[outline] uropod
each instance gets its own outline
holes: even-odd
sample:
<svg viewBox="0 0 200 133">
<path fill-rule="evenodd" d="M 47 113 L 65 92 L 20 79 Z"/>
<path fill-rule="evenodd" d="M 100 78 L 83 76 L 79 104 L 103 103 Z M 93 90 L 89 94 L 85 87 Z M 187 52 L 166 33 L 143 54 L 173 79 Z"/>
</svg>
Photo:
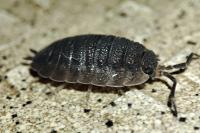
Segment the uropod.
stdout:
<svg viewBox="0 0 200 133">
<path fill-rule="evenodd" d="M 174 73 L 183 70 L 185 70 L 192 60 L 200 57 L 198 54 L 192 53 L 186 57 L 186 62 L 174 65 L 167 66 L 159 65 L 158 62 L 158 56 L 152 51 L 146 48 L 141 44 L 122 37 L 118 37 L 111 35 L 105 35 L 90 34 L 86 35 L 81 35 L 70 37 L 65 38 L 54 42 L 50 45 L 39 52 L 35 52 L 35 57 L 30 58 L 32 59 L 31 68 L 38 73 L 38 75 L 44 78 L 48 78 L 55 81 L 60 82 L 75 83 L 88 84 L 105 87 L 107 86 L 114 87 L 120 87 L 133 86 L 145 83 L 147 80 L 152 79 L 153 80 L 162 76 L 169 78 L 173 83 L 169 90 L 171 90 L 168 99 L 168 106 L 174 116 L 177 116 L 177 111 L 175 101 L 174 99 L 175 95 L 176 84 L 176 80 L 173 76 Z"/>
</svg>

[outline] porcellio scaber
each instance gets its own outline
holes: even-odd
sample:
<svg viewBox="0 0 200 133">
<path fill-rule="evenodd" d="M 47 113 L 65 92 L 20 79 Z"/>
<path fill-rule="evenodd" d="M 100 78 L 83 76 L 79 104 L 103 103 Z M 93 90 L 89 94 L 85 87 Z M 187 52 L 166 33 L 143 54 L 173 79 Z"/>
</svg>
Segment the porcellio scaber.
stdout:
<svg viewBox="0 0 200 133">
<path fill-rule="evenodd" d="M 154 79 L 159 77 L 164 76 L 168 78 L 173 82 L 168 100 L 168 104 L 174 116 L 177 116 L 176 106 L 174 101 L 176 84 L 176 79 L 172 75 L 174 72 L 186 69 L 188 65 L 194 57 L 194 56 L 199 57 L 199 55 L 192 53 L 187 57 L 187 61 L 183 63 L 170 66 L 163 66 L 158 64 L 158 56 L 152 51 L 146 48 L 141 44 L 122 37 L 118 37 L 111 35 L 101 35 L 89 34 L 87 35 L 81 35 L 70 37 L 65 38 L 54 42 L 50 45 L 39 52 L 36 53 L 35 57 L 32 58 L 31 68 L 38 73 L 41 77 L 45 78 L 49 78 L 53 80 L 58 82 L 77 83 L 88 84 L 105 87 L 105 86 L 116 87 L 133 86 L 145 83 L 149 79 Z"/>
</svg>

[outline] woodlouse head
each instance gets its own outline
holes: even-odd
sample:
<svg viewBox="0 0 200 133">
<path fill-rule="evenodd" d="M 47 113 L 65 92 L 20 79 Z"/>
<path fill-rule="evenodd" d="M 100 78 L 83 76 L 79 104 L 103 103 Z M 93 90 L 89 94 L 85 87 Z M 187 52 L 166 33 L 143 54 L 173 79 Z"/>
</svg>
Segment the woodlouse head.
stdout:
<svg viewBox="0 0 200 133">
<path fill-rule="evenodd" d="M 156 74 L 156 70 L 158 63 L 158 59 L 156 55 L 155 55 L 153 51 L 147 50 L 149 51 L 145 51 L 145 53 L 143 55 L 142 61 L 141 63 L 142 67 L 142 71 L 150 76 L 150 78 L 154 78 Z"/>
</svg>

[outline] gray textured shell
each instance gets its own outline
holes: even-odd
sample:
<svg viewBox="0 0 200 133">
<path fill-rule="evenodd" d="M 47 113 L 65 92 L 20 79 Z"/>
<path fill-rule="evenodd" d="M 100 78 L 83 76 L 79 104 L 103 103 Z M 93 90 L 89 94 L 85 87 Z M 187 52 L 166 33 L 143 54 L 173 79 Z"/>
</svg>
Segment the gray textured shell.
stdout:
<svg viewBox="0 0 200 133">
<path fill-rule="evenodd" d="M 50 45 L 42 50 L 34 57 L 31 65 L 32 69 L 38 73 L 41 77 L 45 78 L 49 78 L 55 81 L 62 82 L 75 83 L 90 84 L 98 86 L 108 86 L 115 87 L 132 86 L 144 83 L 149 79 L 149 75 L 143 72 L 141 66 L 141 61 L 144 51 L 146 50 L 144 46 L 136 42 L 131 41 L 125 38 L 108 35 L 94 35 L 82 35 L 71 37 L 66 38 L 55 42 Z"/>
</svg>

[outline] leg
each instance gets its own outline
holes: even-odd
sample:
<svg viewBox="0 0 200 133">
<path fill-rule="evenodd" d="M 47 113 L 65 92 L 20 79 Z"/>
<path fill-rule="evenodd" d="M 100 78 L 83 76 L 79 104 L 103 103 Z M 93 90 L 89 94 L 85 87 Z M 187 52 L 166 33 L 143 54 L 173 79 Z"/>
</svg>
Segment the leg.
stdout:
<svg viewBox="0 0 200 133">
<path fill-rule="evenodd" d="M 126 91 L 130 90 L 128 87 L 124 86 L 123 88 L 119 88 L 118 91 L 117 91 L 119 96 L 120 96 L 124 95 Z"/>
<path fill-rule="evenodd" d="M 26 56 L 28 57 L 24 57 L 24 60 L 32 60 L 34 58 L 31 56 Z M 38 52 L 36 50 L 32 49 L 30 49 L 31 53 L 33 53 L 35 56 Z"/>
<path fill-rule="evenodd" d="M 171 91 L 168 98 L 168 104 L 167 104 L 170 109 L 172 114 L 176 117 L 177 117 L 177 111 L 175 101 L 175 95 L 176 83 L 176 79 L 170 74 L 166 72 L 163 72 L 163 75 L 170 79 L 173 83 L 172 87 L 170 89 Z"/>
<path fill-rule="evenodd" d="M 28 57 L 25 57 L 22 59 L 30 61 L 34 58 L 30 56 L 26 56 Z"/>
<path fill-rule="evenodd" d="M 125 86 L 121 88 L 119 88 L 117 89 L 117 93 L 119 97 L 124 95 L 126 91 L 131 90 L 127 87 Z M 113 102 L 117 99 L 113 100 L 108 104 L 103 106 L 103 108 L 105 108 L 109 105 L 114 106 L 116 106 L 115 102 Z"/>
<path fill-rule="evenodd" d="M 30 50 L 34 55 L 38 53 L 36 50 L 32 49 L 30 49 Z"/>
<path fill-rule="evenodd" d="M 183 70 L 183 71 L 187 69 L 188 65 L 190 64 L 193 59 L 197 59 L 200 58 L 200 55 L 193 53 L 190 54 L 190 55 L 186 57 L 186 62 L 174 65 L 170 65 L 163 68 L 166 70 L 178 69 L 175 71 L 169 73 L 175 73 L 177 71 Z"/>
<path fill-rule="evenodd" d="M 86 108 L 90 107 L 89 106 L 88 104 L 89 102 L 90 96 L 91 90 L 92 92 L 92 87 L 94 86 L 90 85 L 89 84 L 86 96 Z"/>
</svg>

